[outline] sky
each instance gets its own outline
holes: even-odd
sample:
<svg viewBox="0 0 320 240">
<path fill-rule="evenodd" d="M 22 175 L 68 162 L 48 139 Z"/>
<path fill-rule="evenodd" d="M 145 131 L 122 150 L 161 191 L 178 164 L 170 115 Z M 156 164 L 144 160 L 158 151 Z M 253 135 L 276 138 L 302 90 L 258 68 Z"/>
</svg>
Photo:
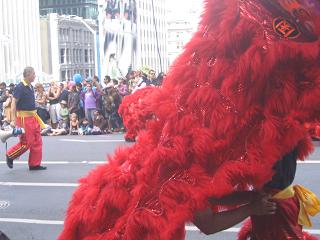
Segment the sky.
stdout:
<svg viewBox="0 0 320 240">
<path fill-rule="evenodd" d="M 172 11 L 175 17 L 180 16 L 184 17 L 190 15 L 189 10 L 192 9 L 197 9 L 197 7 L 200 15 L 201 9 L 201 5 L 202 7 L 203 0 L 166 0 L 167 8 Z M 195 21 L 198 21 L 198 19 L 195 19 Z"/>
<path fill-rule="evenodd" d="M 168 1 L 168 5 L 170 5 L 175 9 L 181 9 L 181 7 L 185 7 L 189 6 L 193 3 L 197 3 L 202 4 L 203 1 L 201 0 L 166 0 Z"/>
</svg>

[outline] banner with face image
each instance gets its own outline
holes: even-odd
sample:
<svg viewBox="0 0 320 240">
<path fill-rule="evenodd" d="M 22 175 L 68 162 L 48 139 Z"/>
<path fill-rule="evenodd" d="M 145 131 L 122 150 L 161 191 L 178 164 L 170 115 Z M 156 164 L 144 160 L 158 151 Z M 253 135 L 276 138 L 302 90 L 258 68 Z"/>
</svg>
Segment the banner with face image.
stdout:
<svg viewBox="0 0 320 240">
<path fill-rule="evenodd" d="M 135 66 L 135 59 L 137 47 L 137 29 L 136 25 L 137 21 L 137 11 L 136 0 L 98 0 L 99 12 L 99 30 L 101 76 L 109 75 L 113 79 L 117 79 L 121 77 L 125 77 L 130 70 Z"/>
</svg>

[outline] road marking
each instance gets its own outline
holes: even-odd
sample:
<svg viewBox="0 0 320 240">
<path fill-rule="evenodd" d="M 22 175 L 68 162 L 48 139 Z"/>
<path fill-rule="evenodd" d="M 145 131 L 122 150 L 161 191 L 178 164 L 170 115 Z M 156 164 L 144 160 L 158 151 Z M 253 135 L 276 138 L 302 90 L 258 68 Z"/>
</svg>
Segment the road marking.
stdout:
<svg viewBox="0 0 320 240">
<path fill-rule="evenodd" d="M 41 162 L 45 165 L 60 165 L 77 164 L 90 164 L 88 165 L 97 164 L 104 164 L 108 162 L 106 161 L 43 161 Z M 304 161 L 299 161 L 296 163 L 301 164 L 320 164 L 320 160 L 308 160 Z M 24 161 L 16 160 L 18 161 L 14 161 L 14 164 L 28 164 L 28 161 Z M 0 164 L 6 164 L 6 162 L 4 161 L 0 161 Z"/>
<path fill-rule="evenodd" d="M 306 160 L 304 161 L 297 161 L 298 164 L 320 164 L 320 160 Z"/>
<path fill-rule="evenodd" d="M 42 161 L 42 164 L 45 165 L 60 165 L 77 164 L 103 164 L 108 162 L 106 161 Z M 28 161 L 21 161 L 17 160 L 19 161 L 14 161 L 14 164 L 28 164 Z M 0 164 L 6 164 L 6 162 L 4 161 L 0 161 Z"/>
<path fill-rule="evenodd" d="M 73 165 L 78 164 L 95 165 L 101 165 L 107 163 L 107 161 L 42 161 L 43 165 Z M 309 160 L 305 161 L 299 161 L 296 163 L 304 165 L 309 164 L 320 164 L 320 160 Z M 28 161 L 15 161 L 14 164 L 26 165 L 28 164 Z M 0 164 L 6 164 L 6 162 L 4 161 L 0 161 Z"/>
<path fill-rule="evenodd" d="M 314 234 L 319 235 L 320 233 L 320 229 L 304 229 L 303 231 L 310 233 L 310 234 Z M 196 231 L 200 232 L 200 231 L 197 227 L 193 226 L 185 226 L 186 231 Z M 239 232 L 241 228 L 230 228 L 223 231 L 224 232 L 228 232 L 235 233 Z"/>
<path fill-rule="evenodd" d="M 87 163 L 90 164 L 103 164 L 108 162 L 102 161 L 91 161 Z"/>
<path fill-rule="evenodd" d="M 42 183 L 24 182 L 0 182 L 0 186 L 29 186 L 34 187 L 32 186 L 41 187 L 76 187 L 80 185 L 77 183 Z"/>
<path fill-rule="evenodd" d="M 122 139 L 110 140 L 87 140 L 71 139 L 59 139 L 59 141 L 68 142 L 72 142 L 87 143 L 111 143 L 124 142 L 126 141 Z"/>
<path fill-rule="evenodd" d="M 200 231 L 196 226 L 192 226 L 186 225 L 188 226 L 185 226 L 186 231 L 197 231 L 201 232 Z M 230 228 L 225 230 L 223 231 L 225 232 L 239 232 L 241 228 Z"/>
<path fill-rule="evenodd" d="M 27 219 L 9 218 L 0 218 L 0 222 L 4 222 L 19 223 L 39 224 L 52 225 L 63 225 L 64 223 L 64 221 L 45 220 L 31 219 Z"/>
<path fill-rule="evenodd" d="M 35 224 L 50 225 L 63 225 L 64 223 L 64 221 L 54 220 L 46 220 L 32 219 L 28 219 L 10 218 L 0 218 L 0 222 L 19 223 Z M 320 234 L 320 229 L 305 229 L 307 230 L 303 230 L 312 234 Z M 185 226 L 186 231 L 195 231 L 200 232 L 198 228 L 194 226 Z M 239 232 L 241 228 L 229 228 L 229 229 L 222 231 L 224 232 L 228 232 L 235 233 Z"/>
</svg>

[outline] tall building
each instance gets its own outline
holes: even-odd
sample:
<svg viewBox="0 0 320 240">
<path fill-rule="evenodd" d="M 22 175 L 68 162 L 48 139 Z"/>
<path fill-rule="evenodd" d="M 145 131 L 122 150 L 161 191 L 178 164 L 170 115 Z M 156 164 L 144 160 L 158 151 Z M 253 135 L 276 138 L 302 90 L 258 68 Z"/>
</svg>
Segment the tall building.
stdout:
<svg viewBox="0 0 320 240">
<path fill-rule="evenodd" d="M 61 81 L 72 80 L 74 74 L 81 74 L 83 78 L 97 74 L 95 71 L 95 35 L 89 30 L 97 30 L 96 21 L 88 19 L 84 20 L 82 18 L 73 16 L 60 16 L 55 13 L 53 13 L 46 16 L 41 17 L 41 43 L 42 51 L 43 71 L 51 75 L 54 80 Z"/>
<path fill-rule="evenodd" d="M 26 1 L 16 0 L 0 0 L 0 54 L 1 58 L 0 65 L 0 81 L 11 82 L 16 82 L 20 80 L 22 76 L 21 74 L 25 66 L 33 66 L 39 76 L 42 68 L 41 60 L 40 37 L 39 6 L 39 0 L 30 0 Z"/>
<path fill-rule="evenodd" d="M 98 0 L 99 10 L 99 29 L 100 51 L 100 56 L 101 76 L 109 75 L 113 78 L 123 77 L 131 70 L 136 70 L 146 66 L 155 70 L 158 72 L 167 70 L 168 63 L 167 62 L 166 36 L 165 0 Z"/>
<path fill-rule="evenodd" d="M 98 15 L 98 7 L 97 0 L 39 0 L 40 10 L 40 16 L 44 16 L 51 13 L 56 13 L 60 15 L 75 15 L 81 17 L 85 19 L 96 19 Z"/>
<path fill-rule="evenodd" d="M 168 28 L 167 27 L 168 35 L 168 58 L 169 64 L 170 66 L 183 50 L 186 44 L 191 38 L 194 31 L 194 29 L 189 21 L 185 19 L 185 20 L 174 19 L 172 20 L 168 20 L 168 24 L 167 22 Z"/>
<path fill-rule="evenodd" d="M 167 24 L 168 36 L 168 54 L 169 64 L 171 64 L 183 50 L 186 43 L 188 43 L 196 29 L 200 20 L 200 14 L 203 8 L 203 0 L 177 0 L 174 2 L 167 0 L 168 12 L 168 20 Z"/>
<path fill-rule="evenodd" d="M 167 27 L 166 8 L 166 4 L 165 0 L 139 0 L 137 9 L 138 13 L 137 29 L 138 35 L 138 39 L 137 66 L 148 66 L 157 71 L 158 72 L 162 71 L 165 72 L 168 70 L 167 45 Z"/>
</svg>

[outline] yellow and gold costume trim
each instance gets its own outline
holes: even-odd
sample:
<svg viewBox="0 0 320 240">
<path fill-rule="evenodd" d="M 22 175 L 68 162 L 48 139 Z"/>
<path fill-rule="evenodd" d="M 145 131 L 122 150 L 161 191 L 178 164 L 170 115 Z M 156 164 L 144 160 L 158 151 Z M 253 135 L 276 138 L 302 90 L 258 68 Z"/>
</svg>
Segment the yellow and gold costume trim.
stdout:
<svg viewBox="0 0 320 240">
<path fill-rule="evenodd" d="M 298 198 L 300 206 L 300 210 L 298 218 L 298 223 L 303 226 L 308 227 L 312 227 L 312 223 L 309 216 L 314 216 L 318 213 L 320 212 L 320 201 L 314 193 L 307 189 L 299 185 L 296 185 L 292 186 L 292 185 L 278 193 L 273 196 L 274 199 L 286 199 L 291 198 L 295 196 Z"/>
<path fill-rule="evenodd" d="M 8 154 L 8 157 L 11 159 L 15 159 L 17 155 L 18 157 L 22 151 L 23 152 L 26 148 L 27 146 L 24 144 L 23 143 L 20 147 L 10 154 Z"/>
<path fill-rule="evenodd" d="M 17 111 L 17 117 L 20 117 L 21 119 L 21 127 L 24 127 L 24 118 L 27 117 L 35 117 L 39 124 L 41 128 L 42 129 L 46 128 L 45 124 L 44 123 L 37 113 L 36 110 L 32 110 L 34 111 Z"/>
</svg>

